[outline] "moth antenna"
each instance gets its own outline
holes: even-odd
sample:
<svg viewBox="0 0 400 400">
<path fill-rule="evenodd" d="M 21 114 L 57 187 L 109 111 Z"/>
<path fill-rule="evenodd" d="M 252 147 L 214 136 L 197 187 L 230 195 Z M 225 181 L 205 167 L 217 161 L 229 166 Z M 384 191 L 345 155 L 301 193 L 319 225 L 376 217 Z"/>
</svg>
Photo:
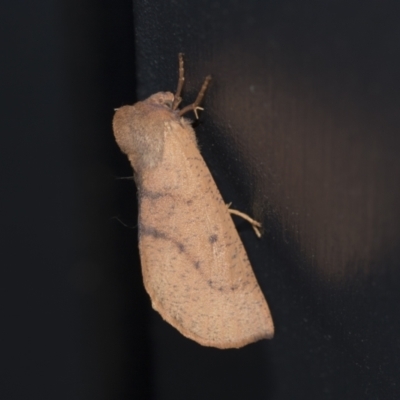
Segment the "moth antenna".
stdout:
<svg viewBox="0 0 400 400">
<path fill-rule="evenodd" d="M 185 79 L 184 76 L 184 68 L 183 53 L 179 53 L 178 55 L 179 63 L 179 75 L 178 84 L 176 92 L 174 96 L 174 102 L 173 100 L 172 110 L 176 110 L 181 102 L 183 100 L 182 99 L 181 95 Z"/>
<path fill-rule="evenodd" d="M 180 111 L 179 116 L 183 116 L 186 113 L 190 111 L 194 111 L 197 119 L 198 117 L 197 110 L 202 110 L 201 106 L 200 108 L 199 106 L 205 94 L 205 92 L 211 80 L 211 75 L 208 75 L 205 80 L 197 97 L 194 103 L 191 104 L 185 107 Z"/>
</svg>

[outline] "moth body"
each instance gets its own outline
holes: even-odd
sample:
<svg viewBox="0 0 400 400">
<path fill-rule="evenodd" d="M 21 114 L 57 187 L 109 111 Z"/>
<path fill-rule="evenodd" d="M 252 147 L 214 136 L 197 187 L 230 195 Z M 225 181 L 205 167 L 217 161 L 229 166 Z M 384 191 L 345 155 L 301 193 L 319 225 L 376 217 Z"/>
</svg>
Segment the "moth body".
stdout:
<svg viewBox="0 0 400 400">
<path fill-rule="evenodd" d="M 139 246 L 144 284 L 151 299 L 153 308 L 159 312 L 164 319 L 176 328 L 185 336 L 203 345 L 221 348 L 237 348 L 261 339 L 273 337 L 274 328 L 269 308 L 258 284 L 241 241 L 225 203 L 198 149 L 195 134 L 188 120 L 182 117 L 178 108 L 174 109 L 176 96 L 168 92 L 161 92 L 131 106 L 124 106 L 116 111 L 113 122 L 113 127 L 116 140 L 122 151 L 126 153 L 133 167 L 139 195 Z"/>
</svg>

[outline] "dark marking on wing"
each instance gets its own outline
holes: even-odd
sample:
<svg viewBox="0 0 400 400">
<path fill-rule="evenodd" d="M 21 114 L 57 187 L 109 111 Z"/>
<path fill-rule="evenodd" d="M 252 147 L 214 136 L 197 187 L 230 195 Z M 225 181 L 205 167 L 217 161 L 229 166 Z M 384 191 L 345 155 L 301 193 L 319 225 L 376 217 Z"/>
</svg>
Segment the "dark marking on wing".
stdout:
<svg viewBox="0 0 400 400">
<path fill-rule="evenodd" d="M 162 192 L 157 192 L 151 191 L 144 189 L 143 188 L 140 192 L 140 197 L 143 198 L 148 198 L 152 200 L 156 200 L 158 199 L 166 196 L 170 194 Z"/>
<path fill-rule="evenodd" d="M 140 228 L 140 234 L 154 237 L 155 239 L 159 239 L 170 240 L 166 234 L 156 229 L 156 228 L 144 226 L 145 225 L 141 225 Z"/>
<path fill-rule="evenodd" d="M 139 229 L 139 231 L 140 235 L 149 236 L 153 237 L 155 239 L 159 239 L 169 241 L 171 242 L 178 248 L 179 252 L 185 252 L 185 248 L 184 244 L 171 237 L 165 233 L 153 227 L 149 227 L 142 224 L 140 224 Z"/>
<path fill-rule="evenodd" d="M 185 247 L 182 243 L 178 242 L 174 242 L 177 246 L 180 252 L 184 252 L 185 251 Z"/>
<path fill-rule="evenodd" d="M 211 244 L 217 242 L 218 238 L 219 237 L 215 234 L 209 236 L 209 241 Z"/>
</svg>

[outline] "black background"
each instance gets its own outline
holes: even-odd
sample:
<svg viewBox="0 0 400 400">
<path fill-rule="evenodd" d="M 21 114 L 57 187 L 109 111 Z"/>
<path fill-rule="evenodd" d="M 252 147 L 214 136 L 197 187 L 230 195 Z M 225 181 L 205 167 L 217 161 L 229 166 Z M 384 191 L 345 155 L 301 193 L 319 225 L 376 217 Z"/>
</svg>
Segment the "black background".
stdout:
<svg viewBox="0 0 400 400">
<path fill-rule="evenodd" d="M 400 159 L 400 7 L 396 1 L 170 1 L 128 1 L 73 1 L 3 2 L 1 13 L 1 147 L 2 273 L 1 378 L 0 393 L 2 399 L 344 399 L 399 399 L 400 267 Z M 227 352 L 203 347 L 182 337 L 153 311 L 142 286 L 137 244 L 135 187 L 131 179 L 117 179 L 131 175 L 129 163 L 114 142 L 111 127 L 113 109 L 159 91 L 176 89 L 178 52 L 185 52 L 186 70 L 185 102 L 192 101 L 205 76 L 211 72 L 213 78 L 196 131 L 201 149 L 226 202 L 262 221 L 266 231 L 259 241 L 246 224 L 236 221 L 262 289 L 268 299 L 276 327 L 276 338 Z"/>
</svg>

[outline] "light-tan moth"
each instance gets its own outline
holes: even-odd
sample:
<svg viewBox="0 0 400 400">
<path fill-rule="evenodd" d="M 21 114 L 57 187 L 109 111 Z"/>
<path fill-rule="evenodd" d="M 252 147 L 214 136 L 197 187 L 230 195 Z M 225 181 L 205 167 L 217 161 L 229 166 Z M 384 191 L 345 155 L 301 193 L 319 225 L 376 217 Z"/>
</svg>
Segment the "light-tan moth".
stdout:
<svg viewBox="0 0 400 400">
<path fill-rule="evenodd" d="M 261 339 L 273 337 L 274 327 L 269 308 L 256 279 L 230 214 L 235 213 L 245 218 L 257 229 L 258 223 L 245 215 L 230 209 L 225 203 L 199 151 L 194 131 L 189 120 L 182 117 L 186 113 L 193 110 L 196 115 L 208 84 L 211 78 L 207 77 L 194 103 L 181 109 L 179 107 L 184 80 L 183 57 L 180 53 L 178 87 L 175 95 L 169 92 L 159 92 L 131 106 L 123 106 L 116 111 L 113 121 L 114 134 L 119 147 L 127 155 L 134 170 L 139 200 L 139 246 L 144 284 L 151 299 L 153 308 L 168 322 L 184 335 L 202 345 L 220 348 L 238 348 Z"/>
</svg>

